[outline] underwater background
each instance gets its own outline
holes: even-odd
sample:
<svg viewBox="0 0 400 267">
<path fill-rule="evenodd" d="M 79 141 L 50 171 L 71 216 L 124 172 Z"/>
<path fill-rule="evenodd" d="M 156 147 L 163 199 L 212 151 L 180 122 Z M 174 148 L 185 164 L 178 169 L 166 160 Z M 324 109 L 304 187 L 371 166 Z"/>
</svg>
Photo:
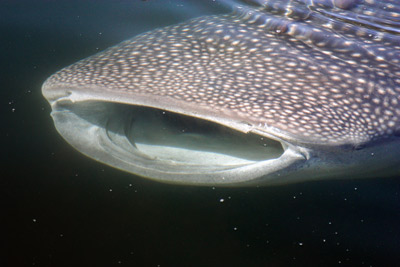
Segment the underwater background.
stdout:
<svg viewBox="0 0 400 267">
<path fill-rule="evenodd" d="M 0 136 L 2 152 L 0 174 L 0 184 L 3 206 L 1 217 L 4 247 L 0 261 L 0 266 L 309 266 L 396 266 L 400 260 L 400 177 L 310 182 L 276 187 L 233 188 L 177 186 L 154 182 L 114 169 L 84 156 L 68 145 L 55 130 L 50 114 L 50 107 L 41 94 L 41 86 L 45 79 L 59 69 L 145 31 L 183 21 L 196 16 L 229 12 L 229 8 L 220 1 L 206 0 L 152 0 L 88 1 L 68 0 L 58 1 L 33 0 L 0 1 L 0 105 L 1 127 Z"/>
</svg>

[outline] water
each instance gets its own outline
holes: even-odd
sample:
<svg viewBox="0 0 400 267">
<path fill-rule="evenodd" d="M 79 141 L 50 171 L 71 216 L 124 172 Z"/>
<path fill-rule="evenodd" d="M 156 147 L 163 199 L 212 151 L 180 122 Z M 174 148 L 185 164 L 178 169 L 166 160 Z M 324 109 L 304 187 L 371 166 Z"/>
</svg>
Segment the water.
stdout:
<svg viewBox="0 0 400 267">
<path fill-rule="evenodd" d="M 78 153 L 65 142 L 55 130 L 49 114 L 50 108 L 41 95 L 40 88 L 43 81 L 53 72 L 132 36 L 159 26 L 175 23 L 193 16 L 221 12 L 225 9 L 216 1 L 151 1 L 119 1 L 113 4 L 105 1 L 4 1 L 0 8 L 0 68 L 2 129 L 0 133 L 3 151 L 1 158 L 1 186 L 4 210 L 2 218 L 6 248 L 2 266 L 133 266 L 300 266 L 313 264 L 319 266 L 385 266 L 398 263 L 400 244 L 400 182 L 398 178 L 312 182 L 279 187 L 230 189 L 226 188 L 176 186 L 151 182 L 100 164 Z"/>
</svg>

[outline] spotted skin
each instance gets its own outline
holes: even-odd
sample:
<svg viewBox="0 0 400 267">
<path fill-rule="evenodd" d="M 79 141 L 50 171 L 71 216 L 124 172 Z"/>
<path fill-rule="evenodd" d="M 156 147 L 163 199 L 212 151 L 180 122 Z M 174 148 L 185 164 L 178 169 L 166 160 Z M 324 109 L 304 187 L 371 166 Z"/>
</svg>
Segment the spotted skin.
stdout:
<svg viewBox="0 0 400 267">
<path fill-rule="evenodd" d="M 302 1 L 252 1 L 256 6 L 239 5 L 232 14 L 196 18 L 186 22 L 145 33 L 70 66 L 50 77 L 46 85 L 67 84 L 78 86 L 96 86 L 133 99 L 138 93 L 149 98 L 160 97 L 166 102 L 171 100 L 199 107 L 251 124 L 253 128 L 282 134 L 297 143 L 325 145 L 350 145 L 355 146 L 393 136 L 400 130 L 400 60 L 399 7 L 394 1 L 341 1 L 330 7 L 320 3 L 309 5 Z"/>
</svg>

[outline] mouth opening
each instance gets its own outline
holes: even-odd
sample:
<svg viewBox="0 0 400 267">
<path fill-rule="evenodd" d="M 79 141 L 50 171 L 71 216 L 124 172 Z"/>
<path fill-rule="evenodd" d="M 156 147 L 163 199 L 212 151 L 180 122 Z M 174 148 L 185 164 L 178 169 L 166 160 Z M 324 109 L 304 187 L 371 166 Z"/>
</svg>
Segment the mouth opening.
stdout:
<svg viewBox="0 0 400 267">
<path fill-rule="evenodd" d="M 218 177 L 217 172 L 223 175 L 223 171 L 231 171 L 259 163 L 277 159 L 285 152 L 281 143 L 266 137 L 250 133 L 244 133 L 217 123 L 154 108 L 116 103 L 97 101 L 85 101 L 72 103 L 68 101 L 58 101 L 53 112 L 53 116 L 58 130 L 70 144 L 85 154 L 107 164 L 145 177 L 170 181 L 175 174 L 180 180 L 179 175 L 208 176 Z"/>
<path fill-rule="evenodd" d="M 127 109 L 128 120 L 125 124 L 125 135 L 131 144 L 137 148 L 140 152 L 152 158 L 171 162 L 171 164 L 212 165 L 229 166 L 241 165 L 273 158 L 278 158 L 283 152 L 282 146 L 279 142 L 253 134 L 242 133 L 221 125 L 212 122 L 178 114 L 156 109 L 135 106 Z M 107 130 L 110 132 L 113 127 L 111 127 Z M 112 122 L 112 118 L 110 118 L 110 125 Z"/>
</svg>

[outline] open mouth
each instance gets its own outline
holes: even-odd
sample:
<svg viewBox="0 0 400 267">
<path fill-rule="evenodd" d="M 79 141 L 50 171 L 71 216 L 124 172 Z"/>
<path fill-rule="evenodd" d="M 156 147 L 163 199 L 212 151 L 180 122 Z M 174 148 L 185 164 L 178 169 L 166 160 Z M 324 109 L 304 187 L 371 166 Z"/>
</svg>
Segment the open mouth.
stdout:
<svg viewBox="0 0 400 267">
<path fill-rule="evenodd" d="M 145 177 L 169 181 L 174 180 L 173 175 L 179 182 L 186 181 L 182 176 L 189 176 L 194 179 L 201 179 L 202 176 L 214 179 L 229 179 L 229 173 L 235 173 L 235 177 L 239 177 L 243 171 L 262 162 L 269 162 L 279 159 L 285 151 L 281 143 L 266 137 L 250 133 L 244 133 L 213 122 L 153 108 L 101 101 L 84 101 L 72 103 L 68 100 L 60 100 L 53 109 L 53 116 L 58 130 L 70 144 L 85 154 L 107 164 Z"/>
<path fill-rule="evenodd" d="M 207 168 L 229 168 L 280 157 L 283 152 L 282 145 L 277 141 L 250 133 L 246 134 L 212 122 L 152 108 L 96 101 L 86 101 L 71 105 L 67 108 L 81 119 L 101 129 L 101 139 L 106 150 L 114 147 L 123 150 L 127 153 L 139 154 L 150 160 L 161 162 L 175 166 L 180 165 L 203 166 Z M 129 157 L 122 157 L 124 161 L 129 161 Z"/>
<path fill-rule="evenodd" d="M 186 165 L 206 166 L 208 168 L 231 167 L 254 163 L 255 162 L 279 157 L 283 152 L 282 146 L 279 142 L 252 134 L 244 134 L 218 124 L 203 120 L 160 110 L 143 107 L 120 105 L 117 109 L 121 109 L 119 114 L 126 113 L 123 135 L 121 132 L 121 126 L 115 115 L 109 118 L 106 128 L 108 136 L 112 141 L 117 141 L 122 136 L 128 140 L 132 146 L 136 148 L 139 152 L 154 160 L 163 161 L 175 165 L 181 164 Z"/>
</svg>

